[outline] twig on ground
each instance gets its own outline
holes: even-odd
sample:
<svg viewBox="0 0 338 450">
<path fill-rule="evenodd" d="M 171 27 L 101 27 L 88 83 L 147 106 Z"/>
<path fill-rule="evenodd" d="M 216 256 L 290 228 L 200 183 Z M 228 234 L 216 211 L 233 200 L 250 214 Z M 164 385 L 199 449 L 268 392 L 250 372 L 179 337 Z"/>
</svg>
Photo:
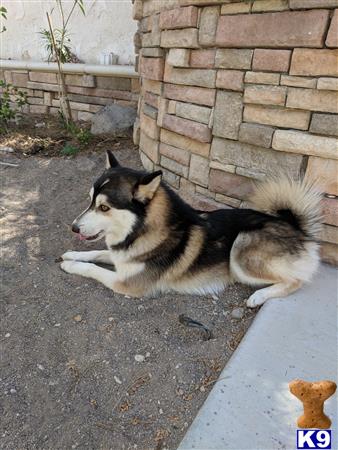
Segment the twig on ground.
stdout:
<svg viewBox="0 0 338 450">
<path fill-rule="evenodd" d="M 9 163 L 0 161 L 0 165 L 8 166 L 13 167 L 18 167 L 19 165 L 20 164 Z"/>
</svg>

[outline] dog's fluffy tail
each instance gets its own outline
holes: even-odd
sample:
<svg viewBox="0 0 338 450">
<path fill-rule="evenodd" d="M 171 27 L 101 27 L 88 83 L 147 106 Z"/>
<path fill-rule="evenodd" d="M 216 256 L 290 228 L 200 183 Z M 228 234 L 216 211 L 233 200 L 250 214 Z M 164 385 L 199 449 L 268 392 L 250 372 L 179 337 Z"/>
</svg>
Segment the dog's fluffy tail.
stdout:
<svg viewBox="0 0 338 450">
<path fill-rule="evenodd" d="M 285 178 L 274 179 L 258 184 L 254 193 L 250 200 L 254 208 L 269 214 L 280 217 L 297 228 L 301 229 L 308 238 L 316 240 L 319 236 L 322 227 L 321 226 L 322 217 L 320 203 L 322 195 L 315 183 L 305 180 L 301 182 Z"/>
</svg>

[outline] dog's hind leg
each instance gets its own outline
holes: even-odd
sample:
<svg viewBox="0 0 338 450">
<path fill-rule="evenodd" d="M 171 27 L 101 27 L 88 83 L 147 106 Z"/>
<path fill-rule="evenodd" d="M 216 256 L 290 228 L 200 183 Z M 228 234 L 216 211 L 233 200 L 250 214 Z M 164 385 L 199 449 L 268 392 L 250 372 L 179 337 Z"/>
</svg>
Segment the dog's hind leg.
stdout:
<svg viewBox="0 0 338 450">
<path fill-rule="evenodd" d="M 61 269 L 68 273 L 79 275 L 84 277 L 91 278 L 100 282 L 110 289 L 114 290 L 114 285 L 118 280 L 116 272 L 106 269 L 100 267 L 94 264 L 86 262 L 72 261 L 68 260 L 61 263 Z"/>
<path fill-rule="evenodd" d="M 108 250 L 100 250 L 98 251 L 86 251 L 80 252 L 72 251 L 68 251 L 62 255 L 63 261 L 72 261 L 93 262 L 97 262 L 109 264 L 113 264 L 111 257 L 111 252 Z"/>
<path fill-rule="evenodd" d="M 247 306 L 253 308 L 261 305 L 267 300 L 271 298 L 284 297 L 297 290 L 302 286 L 302 281 L 297 280 L 293 280 L 288 282 L 280 282 L 264 288 L 258 290 L 251 295 L 247 301 Z"/>
</svg>

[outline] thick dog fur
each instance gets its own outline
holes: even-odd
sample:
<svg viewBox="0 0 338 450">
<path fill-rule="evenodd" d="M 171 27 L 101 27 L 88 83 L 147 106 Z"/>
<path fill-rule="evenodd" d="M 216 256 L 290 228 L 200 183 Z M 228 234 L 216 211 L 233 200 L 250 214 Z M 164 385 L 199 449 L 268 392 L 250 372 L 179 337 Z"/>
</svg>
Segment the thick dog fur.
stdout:
<svg viewBox="0 0 338 450">
<path fill-rule="evenodd" d="M 92 241 L 105 238 L 108 250 L 83 252 L 65 252 L 61 268 L 67 272 L 95 279 L 114 291 L 133 296 L 141 296 L 151 293 L 170 290 L 187 293 L 203 294 L 220 292 L 228 283 L 237 282 L 253 285 L 267 285 L 250 296 L 246 305 L 253 307 L 263 304 L 269 298 L 285 296 L 301 287 L 303 283 L 309 281 L 316 270 L 319 262 L 317 237 L 320 231 L 320 195 L 313 186 L 304 182 L 297 183 L 288 179 L 272 180 L 258 186 L 252 200 L 253 209 L 227 209 L 210 212 L 198 212 L 188 205 L 161 180 L 161 172 L 148 174 L 120 166 L 112 154 L 107 152 L 107 169 L 91 188 L 91 204 L 73 223 L 73 230 L 79 234 L 80 238 Z M 112 264 L 112 270 L 100 267 L 96 263 Z"/>
</svg>

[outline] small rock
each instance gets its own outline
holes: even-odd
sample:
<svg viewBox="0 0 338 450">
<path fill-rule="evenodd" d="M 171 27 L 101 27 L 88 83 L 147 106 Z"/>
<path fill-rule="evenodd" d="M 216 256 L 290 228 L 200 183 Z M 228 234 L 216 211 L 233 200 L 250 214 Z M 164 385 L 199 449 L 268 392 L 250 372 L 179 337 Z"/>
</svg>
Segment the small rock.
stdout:
<svg viewBox="0 0 338 450">
<path fill-rule="evenodd" d="M 163 414 L 163 409 L 161 407 L 159 410 L 159 414 Z"/>
<path fill-rule="evenodd" d="M 18 393 L 17 392 L 15 388 L 11 388 L 10 391 L 11 395 L 12 394 Z"/>
<path fill-rule="evenodd" d="M 38 128 L 42 128 L 46 126 L 45 122 L 39 122 L 35 124 L 35 127 Z"/>
<path fill-rule="evenodd" d="M 111 104 L 106 106 L 96 113 L 92 118 L 91 133 L 95 135 L 104 134 L 120 134 L 121 132 L 125 132 L 131 129 L 135 121 L 136 115 L 136 109 L 131 107 L 115 104 Z"/>
<path fill-rule="evenodd" d="M 240 308 L 237 308 L 233 309 L 231 313 L 231 317 L 238 320 L 243 318 L 244 314 L 244 308 L 238 307 Z"/>
<path fill-rule="evenodd" d="M 121 379 L 116 376 L 113 377 L 116 383 L 121 384 L 122 384 L 122 381 L 120 380 Z"/>
<path fill-rule="evenodd" d="M 77 315 L 73 317 L 73 320 L 76 322 L 81 322 L 82 320 L 82 316 L 81 315 Z"/>
<path fill-rule="evenodd" d="M 135 360 L 138 362 L 143 362 L 145 359 L 146 358 L 142 355 L 138 354 L 134 356 Z"/>
<path fill-rule="evenodd" d="M 204 386 L 202 385 L 199 390 L 202 392 L 206 392 L 204 391 L 206 390 Z"/>
<path fill-rule="evenodd" d="M 44 370 L 44 366 L 40 365 L 42 364 L 37 364 L 38 369 L 42 371 Z"/>
<path fill-rule="evenodd" d="M 6 333 L 5 336 L 7 338 L 11 336 L 11 334 L 10 333 Z"/>
<path fill-rule="evenodd" d="M 113 317 L 109 317 L 108 320 L 109 322 L 113 322 L 114 318 Z"/>
<path fill-rule="evenodd" d="M 150 352 L 146 352 L 146 356 L 145 354 L 146 358 L 148 358 L 150 357 Z"/>
<path fill-rule="evenodd" d="M 60 323 L 56 323 L 55 325 L 54 323 L 54 327 L 59 327 L 62 325 Z"/>
</svg>

